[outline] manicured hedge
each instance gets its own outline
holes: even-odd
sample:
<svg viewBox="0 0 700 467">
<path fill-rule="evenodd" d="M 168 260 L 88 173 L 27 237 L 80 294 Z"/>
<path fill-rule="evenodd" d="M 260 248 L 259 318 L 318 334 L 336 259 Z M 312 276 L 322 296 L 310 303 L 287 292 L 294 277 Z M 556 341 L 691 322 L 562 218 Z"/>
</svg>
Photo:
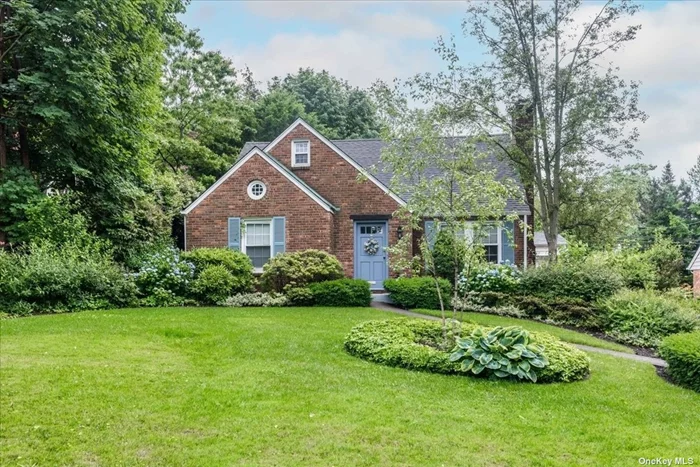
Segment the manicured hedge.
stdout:
<svg viewBox="0 0 700 467">
<path fill-rule="evenodd" d="M 403 308 L 408 309 L 422 308 L 427 309 L 440 309 L 440 304 L 434 279 L 430 277 L 417 277 L 413 278 L 407 278 L 389 279 L 384 281 L 384 288 L 389 292 L 390 296 L 394 303 Z M 449 306 L 452 293 L 452 288 L 449 282 L 444 279 L 439 279 L 440 288 L 445 307 Z"/>
<path fill-rule="evenodd" d="M 400 319 L 368 321 L 355 326 L 347 336 L 344 344 L 347 352 L 362 359 L 385 365 L 415 370 L 446 374 L 463 374 L 460 363 L 451 362 L 449 358 L 454 345 L 450 344 L 448 349 L 443 351 L 437 348 L 437 343 L 441 342 L 443 330 L 440 323 L 423 320 L 400 318 Z M 543 345 L 545 355 L 549 363 L 539 374 L 538 382 L 570 382 L 584 379 L 589 373 L 589 359 L 583 352 L 545 333 L 530 333 L 531 342 Z M 480 326 L 475 324 L 450 322 L 448 339 L 453 343 L 457 334 L 467 335 Z M 425 344 L 435 342 L 435 346 Z M 483 328 L 486 333 L 490 328 Z"/>
<path fill-rule="evenodd" d="M 366 307 L 370 305 L 371 298 L 371 294 L 368 281 L 358 279 L 340 279 L 337 280 L 314 283 L 309 286 L 313 297 L 313 303 L 320 306 L 343 307 Z"/>
<path fill-rule="evenodd" d="M 700 331 L 696 332 L 677 334 L 668 337 L 664 339 L 659 349 L 660 354 L 668 363 L 668 372 L 674 382 L 678 384 L 689 388 L 700 393 Z"/>
<path fill-rule="evenodd" d="M 586 263 L 558 263 L 554 265 L 527 269 L 522 276 L 520 283 L 520 294 L 525 295 L 532 295 L 556 298 L 567 297 L 591 302 L 609 297 L 622 288 L 624 284 L 621 276 L 613 269 L 603 265 Z"/>
</svg>

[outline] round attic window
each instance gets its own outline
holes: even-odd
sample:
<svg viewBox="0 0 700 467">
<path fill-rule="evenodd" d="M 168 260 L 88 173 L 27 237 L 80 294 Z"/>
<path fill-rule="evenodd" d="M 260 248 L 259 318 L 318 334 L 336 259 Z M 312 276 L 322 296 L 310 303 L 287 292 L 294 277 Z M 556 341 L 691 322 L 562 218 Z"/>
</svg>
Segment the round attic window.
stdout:
<svg viewBox="0 0 700 467">
<path fill-rule="evenodd" d="M 251 182 L 248 186 L 247 192 L 250 198 L 254 200 L 258 200 L 264 197 L 266 193 L 266 185 L 260 181 L 255 180 Z"/>
</svg>

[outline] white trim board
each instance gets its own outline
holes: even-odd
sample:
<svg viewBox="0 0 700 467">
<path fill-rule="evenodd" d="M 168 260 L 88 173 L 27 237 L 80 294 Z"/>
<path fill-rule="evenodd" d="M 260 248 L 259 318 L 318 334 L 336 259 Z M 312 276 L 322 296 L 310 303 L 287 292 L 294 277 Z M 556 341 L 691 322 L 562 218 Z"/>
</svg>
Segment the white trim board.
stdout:
<svg viewBox="0 0 700 467">
<path fill-rule="evenodd" d="M 280 167 L 279 163 L 275 163 L 266 153 L 255 146 L 243 157 L 237 162 L 221 177 L 185 209 L 180 214 L 187 215 L 198 206 L 198 205 L 212 193 L 225 181 L 249 160 L 254 156 L 257 155 L 267 162 L 290 181 L 327 211 L 333 213 L 334 211 L 333 206 L 316 194 L 311 191 L 288 173 L 288 172 Z"/>
<path fill-rule="evenodd" d="M 282 133 L 263 149 L 268 152 L 273 148 L 289 134 L 293 130 L 299 125 L 301 125 L 314 135 L 318 139 L 329 147 L 364 176 L 392 198 L 401 206 L 406 206 L 406 202 L 402 199 L 355 161 L 341 150 L 333 143 L 318 132 L 301 118 L 299 118 L 294 122 Z"/>
<path fill-rule="evenodd" d="M 692 271 L 695 270 L 699 270 L 700 268 L 694 268 L 696 262 L 700 256 L 700 247 L 699 247 L 690 263 L 687 268 L 687 269 Z"/>
</svg>

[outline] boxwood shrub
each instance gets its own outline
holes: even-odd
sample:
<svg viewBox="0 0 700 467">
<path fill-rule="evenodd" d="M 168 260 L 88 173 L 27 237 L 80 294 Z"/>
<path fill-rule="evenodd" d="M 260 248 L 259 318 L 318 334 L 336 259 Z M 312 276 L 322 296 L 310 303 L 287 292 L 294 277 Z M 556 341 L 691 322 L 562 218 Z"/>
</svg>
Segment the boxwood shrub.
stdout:
<svg viewBox="0 0 700 467">
<path fill-rule="evenodd" d="M 249 257 L 243 253 L 227 248 L 197 248 L 192 250 L 181 253 L 180 258 L 195 265 L 194 275 L 197 277 L 210 266 L 217 266 L 225 268 L 233 278 L 232 290 L 228 295 L 248 292 L 252 289 L 254 280 L 252 263 Z"/>
<path fill-rule="evenodd" d="M 190 289 L 191 294 L 199 303 L 211 305 L 225 300 L 234 293 L 234 291 L 239 284 L 236 277 L 225 267 L 221 265 L 212 265 L 204 268 L 191 284 Z"/>
<path fill-rule="evenodd" d="M 440 304 L 434 279 L 430 277 L 417 277 L 413 278 L 408 278 L 388 279 L 384 281 L 384 288 L 389 292 L 390 296 L 394 303 L 403 308 L 408 309 L 422 308 L 427 309 L 440 309 Z M 452 293 L 452 287 L 448 281 L 444 279 L 439 279 L 441 293 L 445 306 L 449 306 Z"/>
<path fill-rule="evenodd" d="M 284 292 L 286 288 L 297 287 L 303 287 L 313 283 L 344 278 L 343 267 L 336 257 L 324 251 L 309 249 L 303 251 L 279 254 L 272 258 L 264 265 L 262 274 L 260 278 L 260 283 L 264 291 Z"/>
<path fill-rule="evenodd" d="M 359 279 L 340 279 L 338 280 L 328 281 L 311 284 L 309 287 L 313 296 L 313 304 L 321 306 L 344 307 L 366 307 L 370 305 L 371 298 L 371 294 L 368 281 Z"/>
<path fill-rule="evenodd" d="M 700 393 L 700 331 L 695 332 L 676 334 L 668 337 L 664 339 L 659 349 L 660 355 L 668 362 L 668 372 L 674 382 L 678 384 L 689 388 Z"/>
<path fill-rule="evenodd" d="M 457 336 L 470 334 L 480 327 L 473 323 L 465 323 L 449 322 L 448 344 L 441 346 L 443 331 L 441 324 L 433 321 L 399 318 L 400 319 L 367 321 L 354 327 L 347 336 L 344 345 L 347 352 L 362 359 L 385 365 L 415 370 L 446 374 L 466 374 L 461 369 L 461 363 L 450 361 L 450 355 Z M 562 382 L 570 382 L 583 379 L 588 375 L 590 361 L 583 352 L 546 333 L 530 333 L 530 342 L 541 345 L 549 365 L 539 371 L 537 383 Z M 484 333 L 490 332 L 491 328 L 482 328 Z"/>
</svg>

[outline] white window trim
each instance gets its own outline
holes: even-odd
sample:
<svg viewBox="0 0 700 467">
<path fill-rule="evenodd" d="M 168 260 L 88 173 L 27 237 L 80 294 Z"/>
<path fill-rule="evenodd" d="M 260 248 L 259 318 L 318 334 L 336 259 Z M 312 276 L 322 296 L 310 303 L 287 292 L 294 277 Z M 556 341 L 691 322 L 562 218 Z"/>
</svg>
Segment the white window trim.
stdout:
<svg viewBox="0 0 700 467">
<path fill-rule="evenodd" d="M 270 258 L 272 258 L 273 240 L 273 234 L 272 218 L 248 218 L 241 220 L 243 227 L 241 234 L 241 252 L 247 255 L 246 245 L 247 235 L 246 231 L 248 224 L 268 224 L 270 228 L 270 245 L 269 243 L 270 251 Z M 262 273 L 264 268 L 254 268 L 254 273 Z"/>
<path fill-rule="evenodd" d="M 259 200 L 261 199 L 266 195 L 267 191 L 267 187 L 265 183 L 259 180 L 252 180 L 248 185 L 247 189 L 247 193 L 250 198 L 254 200 Z M 261 195 L 255 195 L 252 191 L 252 189 L 253 185 L 258 184 L 258 183 L 262 185 L 263 189 L 263 191 Z"/>
<path fill-rule="evenodd" d="M 306 139 L 296 139 L 291 141 L 291 167 L 310 167 L 311 152 L 310 147 L 311 149 L 310 140 Z M 295 143 L 301 143 L 303 142 L 307 143 L 307 163 L 303 164 L 297 163 L 296 160 Z"/>
<path fill-rule="evenodd" d="M 484 244 L 484 246 L 490 246 L 497 245 L 497 264 L 501 264 L 503 260 L 502 255 L 503 250 L 502 239 L 502 227 L 499 225 L 497 225 L 497 242 L 495 243 Z M 473 240 L 474 234 L 474 229 L 471 227 L 475 224 L 472 222 L 467 222 L 465 229 L 465 235 L 471 240 Z M 483 225 L 494 225 L 487 222 Z"/>
</svg>

